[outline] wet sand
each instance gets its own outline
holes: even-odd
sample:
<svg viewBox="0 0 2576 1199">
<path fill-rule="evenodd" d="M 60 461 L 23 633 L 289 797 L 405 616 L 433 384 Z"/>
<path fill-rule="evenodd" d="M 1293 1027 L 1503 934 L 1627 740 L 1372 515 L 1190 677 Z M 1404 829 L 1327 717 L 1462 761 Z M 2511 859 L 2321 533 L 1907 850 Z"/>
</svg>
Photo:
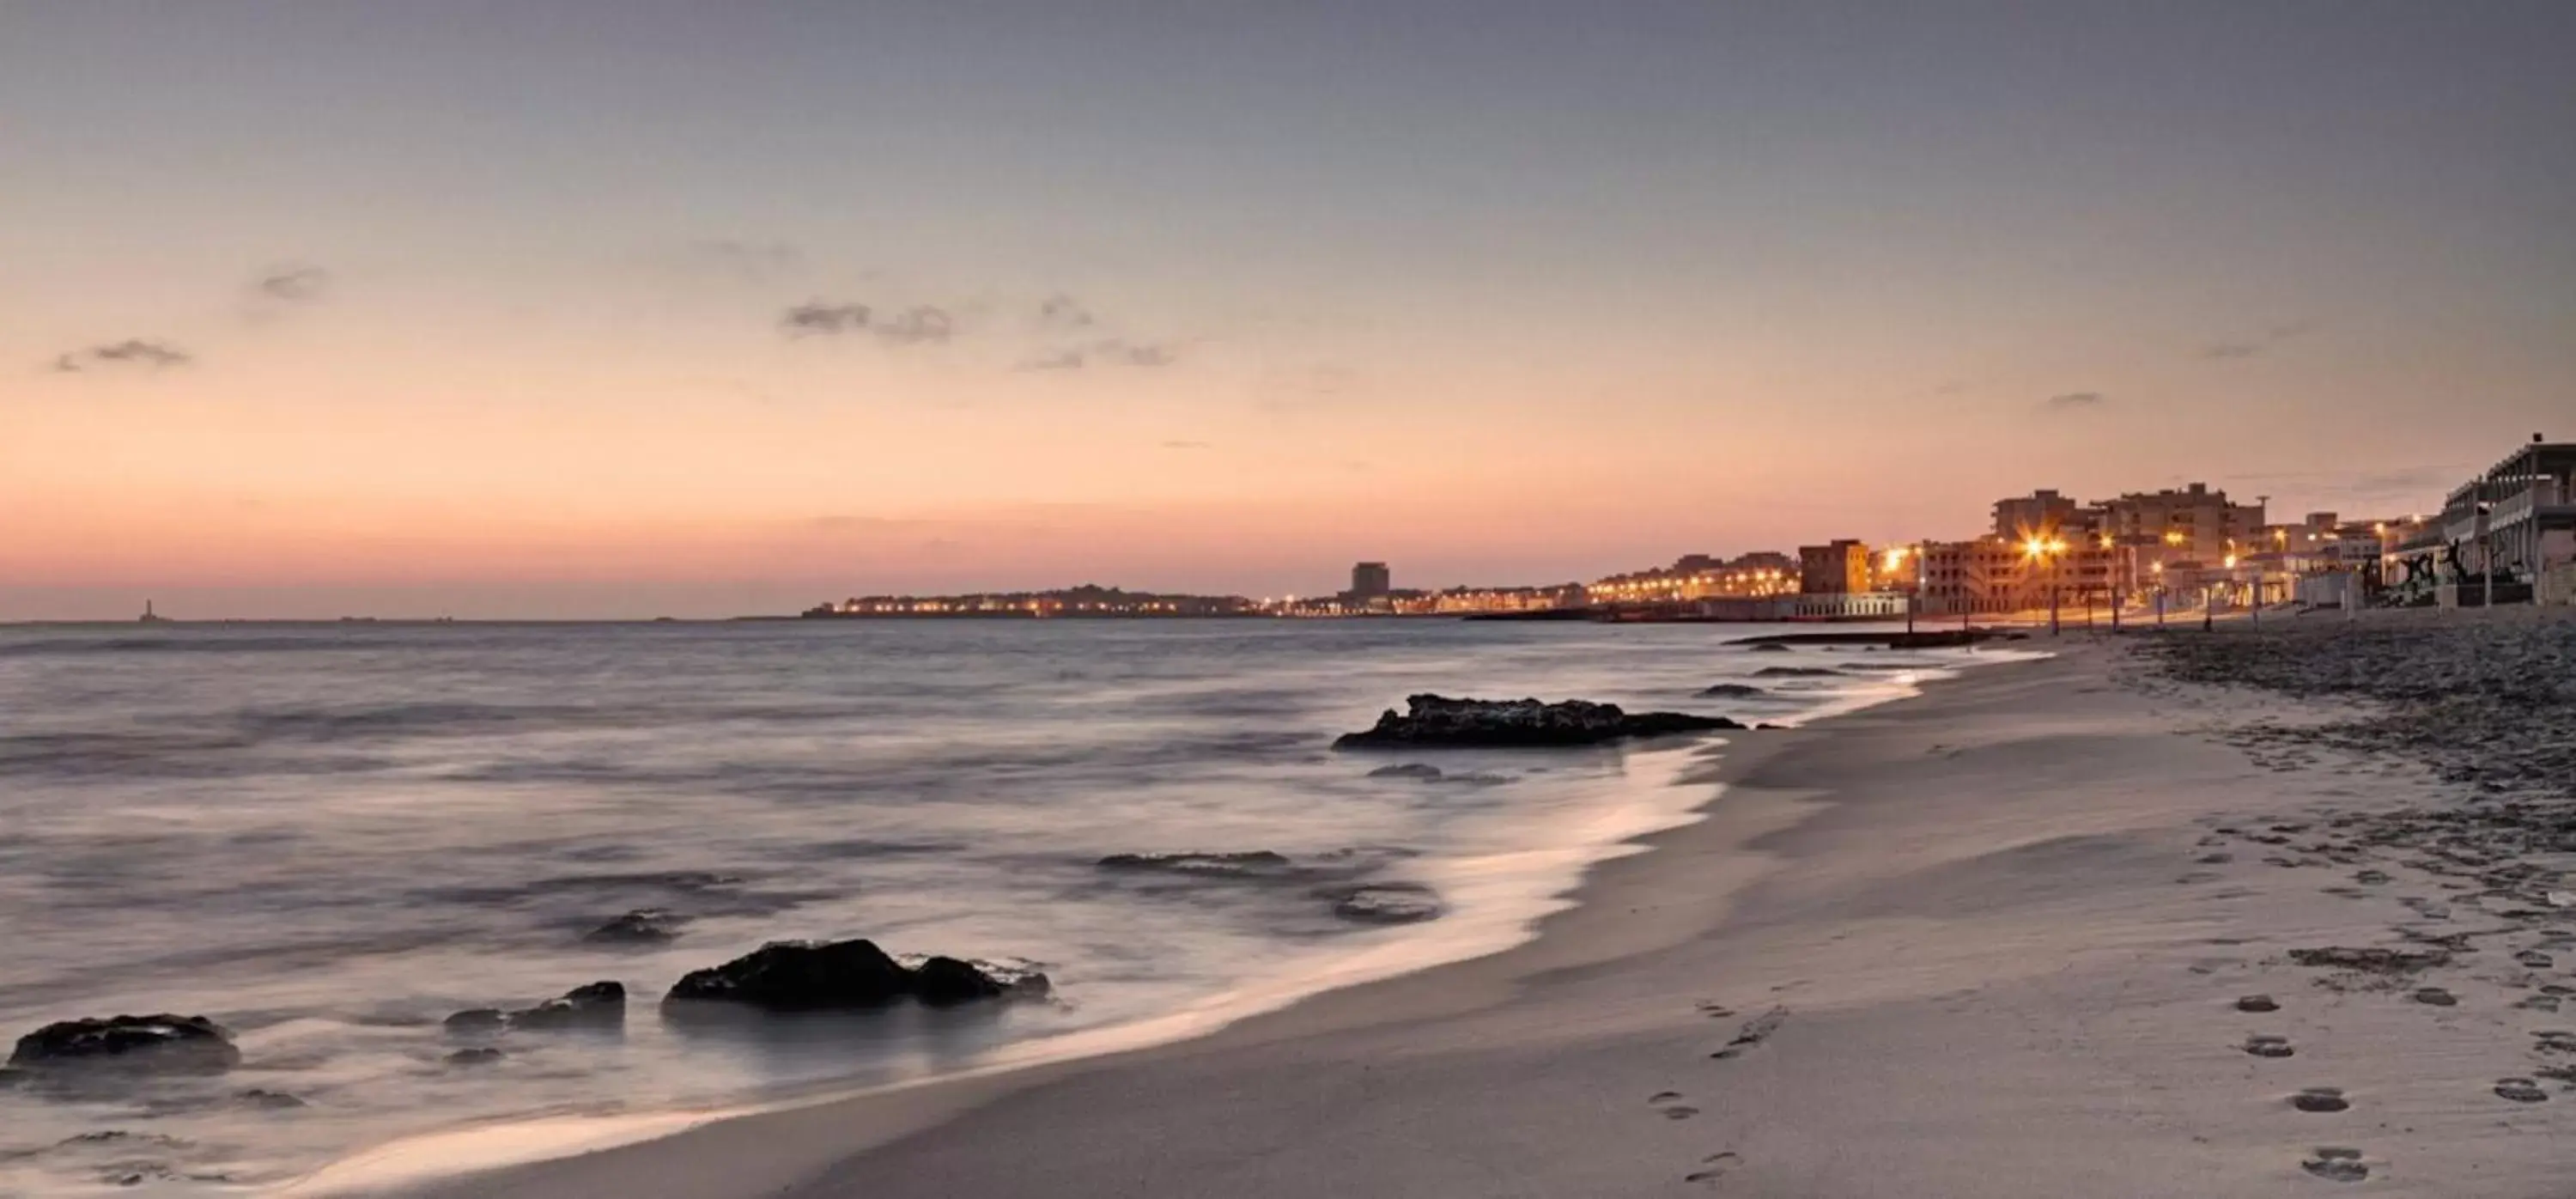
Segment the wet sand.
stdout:
<svg viewBox="0 0 2576 1199">
<path fill-rule="evenodd" d="M 2559 1187 L 2575 1117 L 2576 1013 L 2548 1011 L 2576 979 L 2575 929 L 2548 896 L 2556 863 L 2517 861 L 2502 881 L 2414 845 L 2374 840 L 2377 822 L 2462 801 L 2436 768 L 2297 732 L 2384 718 L 2335 691 L 2303 699 L 2233 686 L 2219 667 L 2178 682 L 2107 642 L 2068 636 L 2056 660 L 1978 670 L 1925 695 L 1794 732 L 1741 734 L 1716 769 L 1728 784 L 1703 823 L 1651 837 L 1653 852 L 1596 868 L 1574 907 L 1511 952 L 1325 995 L 1178 1045 L 709 1123 L 673 1137 L 439 1182 L 427 1195 L 696 1197 L 1517 1195 L 2124 1196 L 2317 1194 L 2352 1186 L 2408 1194 L 2530 1196 Z"/>
</svg>

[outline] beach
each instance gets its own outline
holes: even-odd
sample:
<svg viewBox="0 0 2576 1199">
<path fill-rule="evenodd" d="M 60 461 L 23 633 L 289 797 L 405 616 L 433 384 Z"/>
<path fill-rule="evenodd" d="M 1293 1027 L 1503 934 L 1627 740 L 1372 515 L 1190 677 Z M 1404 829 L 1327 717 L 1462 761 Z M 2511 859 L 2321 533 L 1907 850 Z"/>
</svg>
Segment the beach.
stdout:
<svg viewBox="0 0 2576 1199">
<path fill-rule="evenodd" d="M 1702 822 L 1648 837 L 1651 852 L 1594 867 L 1573 906 L 1512 951 L 1317 997 L 1190 1042 L 709 1123 L 678 1135 L 415 1187 L 434 1196 L 1356 1195 L 2253 1195 L 2317 1193 L 2350 1184 L 2405 1194 L 2525 1196 L 2557 1186 L 2576 1103 L 2567 1093 L 2569 922 L 2550 896 L 2565 860 L 2517 859 L 2505 887 L 2369 832 L 2464 800 L 2440 767 L 2339 742 L 2333 731 L 2384 718 L 2387 699 L 2322 685 L 2295 697 L 2245 664 L 2278 656 L 2270 637 L 2336 638 L 2313 626 L 2200 633 L 2260 650 L 2180 670 L 2110 638 L 2058 638 L 2051 660 L 1970 671 L 1922 695 L 1789 732 L 1740 735 L 1713 763 L 1722 792 Z"/>
</svg>

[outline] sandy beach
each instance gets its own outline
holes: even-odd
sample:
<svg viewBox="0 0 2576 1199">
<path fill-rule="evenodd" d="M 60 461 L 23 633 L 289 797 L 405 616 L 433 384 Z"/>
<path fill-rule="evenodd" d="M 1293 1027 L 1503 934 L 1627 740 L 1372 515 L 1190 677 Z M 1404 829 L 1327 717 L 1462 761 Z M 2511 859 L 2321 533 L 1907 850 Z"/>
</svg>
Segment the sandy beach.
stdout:
<svg viewBox="0 0 2576 1199">
<path fill-rule="evenodd" d="M 1332 993 L 1175 1045 L 706 1123 L 674 1136 L 410 1187 L 446 1199 L 609 1194 L 647 1199 L 750 1197 L 1352 1195 L 2256 1196 L 2368 1191 L 2442 1196 L 2563 1194 L 2566 1134 L 2576 1130 L 2576 1013 L 2555 1010 L 2576 980 L 2576 910 L 2547 762 L 2502 780 L 2408 749 L 2386 729 L 2422 725 L 2425 699 L 2374 692 L 2388 665 L 2306 677 L 2352 636 L 2309 626 L 2169 634 L 2210 642 L 2182 653 L 2138 654 L 2143 638 L 2060 638 L 2049 661 L 1980 668 L 1917 697 L 1791 732 L 1740 734 L 1709 770 L 1724 787 L 1703 822 L 1651 837 L 1652 852 L 1604 864 L 1533 942 L 1499 955 Z M 440 1155 L 434 1144 L 395 1149 L 314 1180 L 314 1193 Z M 2382 650 L 2402 667 L 2431 618 L 2410 614 Z M 2538 623 L 2542 643 L 2564 644 L 2565 624 Z M 2472 801 L 2511 817 L 2457 818 Z"/>
</svg>

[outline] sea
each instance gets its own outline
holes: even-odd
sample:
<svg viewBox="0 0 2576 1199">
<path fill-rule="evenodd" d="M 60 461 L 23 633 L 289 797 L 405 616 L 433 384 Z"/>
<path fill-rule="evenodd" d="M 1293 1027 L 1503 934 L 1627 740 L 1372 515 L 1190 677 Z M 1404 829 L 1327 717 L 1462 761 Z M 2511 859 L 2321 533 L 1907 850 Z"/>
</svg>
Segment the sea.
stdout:
<svg viewBox="0 0 2576 1199">
<path fill-rule="evenodd" d="M 232 1032 L 243 1061 L 227 1074 L 69 1087 L 17 1075 L 0 1087 L 0 1195 L 260 1193 L 367 1176 L 347 1166 L 388 1144 L 514 1126 L 732 1110 L 1187 1036 L 1318 991 L 1507 949 L 1569 900 L 1585 868 L 1691 819 L 1717 789 L 1685 780 L 1724 744 L 1713 737 L 1586 750 L 1336 752 L 1330 742 L 1415 693 L 1594 700 L 1790 725 L 1888 700 L 1997 652 L 1746 647 L 1779 626 L 1617 625 L 1393 619 L 43 626 L 0 629 L 0 1043 L 57 1020 L 124 1013 L 205 1014 Z M 656 1002 L 677 977 L 780 939 L 868 937 L 898 956 L 940 954 L 1045 971 L 1053 998 L 964 1010 L 672 1024 Z M 441 1021 L 464 1008 L 525 1006 L 596 980 L 621 981 L 631 998 L 622 1032 L 505 1034 L 466 1046 Z M 657 945 L 599 943 L 590 932 L 639 908 L 666 911 L 677 935 Z M 1278 858 L 1105 868 L 1112 855 L 1257 854 Z M 1408 898 L 1401 924 L 1342 901 L 1372 885 Z"/>
</svg>

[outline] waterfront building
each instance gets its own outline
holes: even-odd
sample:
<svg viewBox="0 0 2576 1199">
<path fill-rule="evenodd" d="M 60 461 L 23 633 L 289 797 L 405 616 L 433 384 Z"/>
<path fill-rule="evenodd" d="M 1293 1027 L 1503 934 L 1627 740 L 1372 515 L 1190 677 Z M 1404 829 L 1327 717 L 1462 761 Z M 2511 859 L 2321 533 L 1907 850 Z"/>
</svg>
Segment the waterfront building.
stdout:
<svg viewBox="0 0 2576 1199">
<path fill-rule="evenodd" d="M 1358 562 L 1351 570 L 1351 584 L 1348 594 L 1351 598 L 1362 602 L 1389 595 L 1393 589 L 1390 569 L 1385 562 Z"/>
<path fill-rule="evenodd" d="M 1838 539 L 1823 545 L 1800 547 L 1800 592 L 1807 594 L 1847 594 L 1871 591 L 1871 555 L 1867 547 L 1854 539 Z"/>
<path fill-rule="evenodd" d="M 2186 488 L 2124 494 L 2097 506 L 2099 515 L 2091 531 L 2113 537 L 2116 543 L 2144 547 L 2148 560 L 2166 563 L 2169 569 L 2185 563 L 2214 565 L 2235 554 L 2256 552 L 2265 524 L 2265 504 L 2233 504 L 2224 490 L 2211 489 L 2204 483 L 2191 483 Z"/>
<path fill-rule="evenodd" d="M 2436 523 L 2446 548 L 2438 599 L 2445 606 L 2474 606 L 2488 602 L 2561 604 L 2576 603 L 2576 443 L 2549 443 L 2536 433 L 2531 440 L 2485 472 L 2452 490 Z"/>
<path fill-rule="evenodd" d="M 1992 504 L 1992 536 L 2010 542 L 2019 542 L 2036 537 L 2047 539 L 2086 529 L 2090 522 L 2081 518 L 2086 509 L 2075 500 L 2053 489 L 2039 489 L 2026 496 L 2004 498 Z"/>
</svg>

